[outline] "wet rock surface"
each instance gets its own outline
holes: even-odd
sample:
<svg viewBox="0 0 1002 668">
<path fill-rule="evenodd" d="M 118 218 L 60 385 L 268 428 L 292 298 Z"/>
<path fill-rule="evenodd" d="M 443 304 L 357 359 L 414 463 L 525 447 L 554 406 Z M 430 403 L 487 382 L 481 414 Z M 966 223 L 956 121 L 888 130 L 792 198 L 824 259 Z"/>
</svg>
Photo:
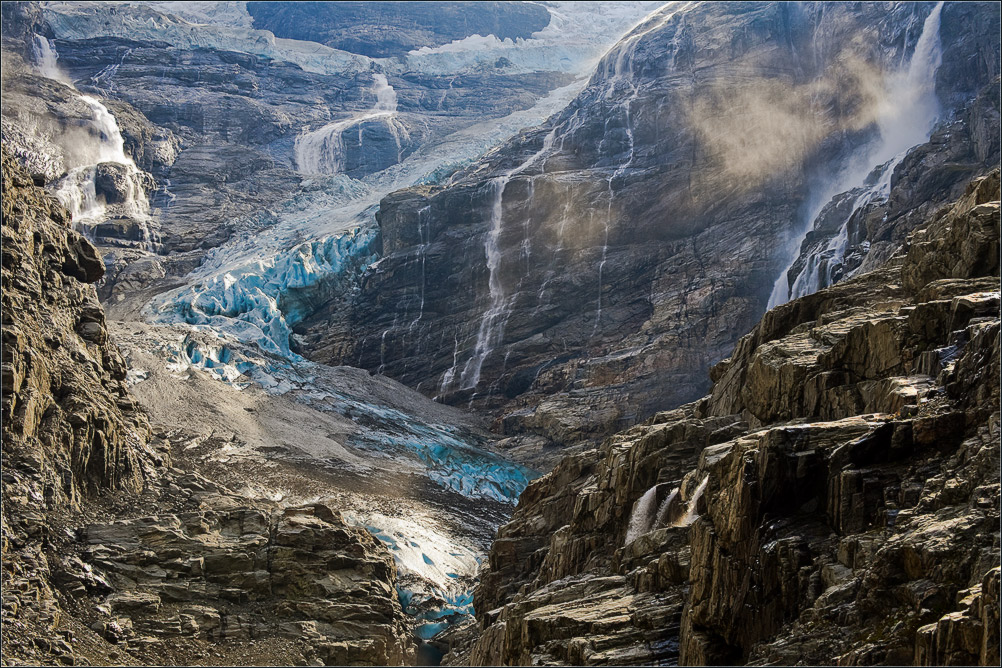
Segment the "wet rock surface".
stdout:
<svg viewBox="0 0 1002 668">
<path fill-rule="evenodd" d="M 992 665 L 998 661 L 999 473 L 999 178 L 998 172 L 970 184 L 960 199 L 932 215 L 881 268 L 771 310 L 714 371 L 710 395 L 610 438 L 597 449 L 567 458 L 526 490 L 511 521 L 500 529 L 476 593 L 477 625 L 456 641 L 447 661 L 456 664 L 637 664 L 678 661 L 683 664 Z M 686 518 L 670 510 L 685 505 Z"/>
<path fill-rule="evenodd" d="M 350 363 L 382 372 L 445 402 L 487 410 L 516 456 L 549 468 L 563 449 L 592 442 L 661 411 L 695 399 L 708 389 L 707 372 L 762 315 L 775 277 L 781 272 L 783 249 L 817 181 L 844 165 L 857 149 L 874 139 L 866 89 L 875 68 L 889 71 L 909 58 L 931 5 L 901 6 L 889 11 L 876 6 L 704 5 L 663 8 L 608 53 L 579 97 L 541 127 L 527 131 L 441 187 L 410 188 L 383 198 L 379 213 L 383 260 L 364 275 L 357 297 L 322 308 L 299 326 L 305 354 L 318 361 Z M 940 98 L 956 122 L 913 153 L 895 174 L 888 205 L 867 219 L 877 220 L 889 210 L 891 222 L 861 225 L 874 246 L 873 263 L 883 260 L 930 209 L 962 193 L 964 183 L 997 162 L 993 71 L 972 63 L 997 59 L 998 41 L 981 31 L 964 40 L 955 36 L 974 16 L 958 4 L 943 9 L 943 62 L 964 76 L 939 79 Z M 822 33 L 826 44 L 848 43 L 848 35 L 866 35 L 867 49 L 855 53 L 819 46 Z M 818 126 L 799 126 L 801 100 L 818 119 Z M 771 119 L 787 118 L 774 128 L 756 114 L 759 108 L 772 108 Z M 931 201 L 905 224 L 894 223 L 926 198 Z M 805 134 L 786 144 L 790 126 Z"/>
</svg>

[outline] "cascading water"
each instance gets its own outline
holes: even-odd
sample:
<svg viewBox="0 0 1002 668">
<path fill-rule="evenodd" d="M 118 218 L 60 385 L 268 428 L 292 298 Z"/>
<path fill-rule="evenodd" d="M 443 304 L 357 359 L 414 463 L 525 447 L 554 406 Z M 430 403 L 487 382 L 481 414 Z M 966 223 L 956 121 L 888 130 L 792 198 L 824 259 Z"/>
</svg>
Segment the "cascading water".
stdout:
<svg viewBox="0 0 1002 668">
<path fill-rule="evenodd" d="M 698 516 L 697 505 L 708 484 L 708 476 L 704 476 L 688 501 L 682 500 L 680 488 L 675 487 L 661 503 L 657 505 L 657 497 L 660 484 L 656 484 L 646 491 L 634 505 L 623 545 L 629 544 L 644 534 L 656 529 L 686 527 L 693 523 Z"/>
<path fill-rule="evenodd" d="M 550 151 L 557 131 L 555 127 L 544 139 L 541 149 L 520 165 L 498 177 L 492 178 L 491 185 L 494 194 L 491 212 L 491 225 L 484 244 L 489 277 L 488 283 L 490 298 L 490 305 L 484 314 L 478 332 L 477 341 L 473 354 L 464 367 L 460 379 L 461 389 L 474 389 L 479 383 L 483 362 L 491 351 L 502 341 L 510 299 L 506 299 L 499 271 L 501 252 L 498 242 L 503 228 L 503 198 L 506 186 L 512 177 L 522 172 Z M 456 373 L 452 370 L 451 378 Z"/>
<path fill-rule="evenodd" d="M 606 217 L 604 224 L 604 238 L 597 271 L 598 277 L 596 312 L 592 335 L 597 332 L 601 322 L 602 310 L 602 290 L 604 269 L 607 262 L 609 237 L 613 214 L 612 210 L 614 195 L 613 181 L 623 175 L 633 162 L 635 157 L 635 143 L 631 115 L 632 106 L 639 98 L 639 88 L 634 79 L 634 61 L 637 49 L 643 37 L 663 27 L 678 14 L 689 8 L 692 2 L 674 3 L 673 11 L 664 14 L 661 20 L 633 34 L 616 46 L 615 59 L 612 52 L 605 57 L 605 76 L 608 81 L 604 99 L 620 100 L 614 104 L 622 112 L 628 147 L 628 157 L 613 172 L 607 180 L 608 198 Z M 621 96 L 618 91 L 621 81 L 629 87 L 629 95 Z M 641 26 L 664 9 L 658 9 L 640 24 Z M 601 144 L 606 142 L 604 132 Z M 606 130 L 610 124 L 606 119 Z"/>
<path fill-rule="evenodd" d="M 625 543 L 629 543 L 650 530 L 656 509 L 657 485 L 654 485 L 641 496 L 639 500 L 635 503 L 626 534 Z"/>
<path fill-rule="evenodd" d="M 768 303 L 770 309 L 792 299 L 810 294 L 831 284 L 843 262 L 848 245 L 848 225 L 854 214 L 867 204 L 888 198 L 893 171 L 911 148 L 928 141 L 940 112 L 940 105 L 935 90 L 935 79 L 942 57 L 939 29 L 943 2 L 939 2 L 927 17 L 907 69 L 887 75 L 885 82 L 885 92 L 878 109 L 876 122 L 880 133 L 879 142 L 867 150 L 864 156 L 823 186 L 807 219 L 807 225 L 790 252 L 793 258 L 777 279 Z M 874 165 L 880 166 L 879 176 L 875 184 L 867 188 L 859 195 L 836 237 L 824 247 L 816 250 L 807 260 L 803 269 L 790 287 L 788 273 L 796 261 L 804 239 L 826 204 L 835 196 L 863 183 L 864 178 L 873 171 Z"/>
<path fill-rule="evenodd" d="M 124 150 L 124 141 L 115 118 L 103 103 L 90 95 L 80 95 L 79 99 L 91 109 L 94 115 L 93 121 L 98 137 L 89 150 L 90 164 L 71 169 L 63 179 L 55 194 L 70 212 L 72 221 L 83 228 L 103 221 L 107 216 L 106 202 L 96 192 L 96 181 L 99 164 L 111 163 L 122 166 L 124 190 L 118 194 L 122 197 L 121 214 L 139 223 L 147 250 L 155 243 L 150 225 L 149 204 L 142 183 L 142 174 Z"/>
<path fill-rule="evenodd" d="M 635 145 L 631 120 L 631 105 L 638 99 L 639 91 L 633 76 L 633 65 L 637 46 L 643 36 L 653 29 L 638 33 L 619 46 L 619 50 L 614 60 L 610 58 L 606 61 L 606 76 L 610 83 L 605 92 L 605 100 L 616 97 L 616 91 L 619 83 L 623 78 L 631 90 L 629 96 L 616 104 L 624 116 L 624 128 L 626 132 L 628 144 L 628 158 L 608 177 L 608 200 L 606 216 L 604 223 L 604 239 L 598 267 L 598 280 L 596 314 L 592 335 L 597 331 L 601 321 L 602 307 L 602 285 L 604 268 L 607 261 L 609 234 L 613 215 L 612 208 L 614 196 L 613 181 L 624 173 L 634 161 Z M 608 62 L 614 62 L 613 72 L 610 77 L 608 70 Z M 673 14 L 657 25 L 664 25 Z M 605 132 L 600 146 L 605 143 Z M 609 119 L 605 123 L 607 131 Z"/>
<path fill-rule="evenodd" d="M 77 152 L 85 155 L 84 164 L 71 168 L 55 188 L 55 195 L 70 213 L 72 222 L 85 233 L 90 226 L 104 221 L 108 214 L 106 200 L 97 192 L 96 183 L 99 166 L 104 162 L 122 166 L 122 190 L 118 193 L 120 214 L 139 223 L 145 247 L 150 250 L 154 241 L 146 192 L 142 185 L 143 175 L 124 148 L 124 139 L 114 116 L 103 103 L 93 96 L 78 94 L 78 99 L 90 108 L 93 115 L 92 124 L 96 132 L 96 139 L 85 146 L 76 146 Z M 58 54 L 48 39 L 36 34 L 33 39 L 33 52 L 39 72 L 46 77 L 72 86 L 57 67 Z"/>
<path fill-rule="evenodd" d="M 698 502 L 707 487 L 708 481 L 708 476 L 705 476 L 694 492 L 692 497 L 687 503 L 687 512 L 682 518 L 673 524 L 674 527 L 687 526 L 693 523 L 698 516 L 697 509 Z"/>
<path fill-rule="evenodd" d="M 343 120 L 328 124 L 316 130 L 299 135 L 295 140 L 294 149 L 295 162 L 300 172 L 310 174 L 336 174 L 345 171 L 345 148 L 343 134 L 347 129 L 357 126 L 359 134 L 358 141 L 361 145 L 362 124 L 368 121 L 381 120 L 393 138 L 397 148 L 397 162 L 402 161 L 403 141 L 409 138 L 406 128 L 396 117 L 398 104 L 396 92 L 389 84 L 384 74 L 376 73 L 373 76 L 374 84 L 371 90 L 376 98 L 376 102 L 370 110 Z"/>
<path fill-rule="evenodd" d="M 429 224 L 425 222 L 425 218 L 430 210 L 430 206 L 424 206 L 418 212 L 418 236 L 420 240 L 420 244 L 418 248 L 418 258 L 421 268 L 420 298 L 418 314 L 408 327 L 408 333 L 411 334 L 424 315 L 426 279 L 426 252 L 427 248 L 430 243 L 430 233 Z"/>
<path fill-rule="evenodd" d="M 43 77 L 61 81 L 65 81 L 65 79 L 58 69 L 57 63 L 58 55 L 50 40 L 39 34 L 33 34 L 32 51 L 37 68 Z"/>
<path fill-rule="evenodd" d="M 671 492 L 659 508 L 656 516 L 655 523 L 660 526 L 673 526 L 678 519 L 679 511 L 683 507 L 679 496 L 680 490 L 676 487 Z"/>
</svg>

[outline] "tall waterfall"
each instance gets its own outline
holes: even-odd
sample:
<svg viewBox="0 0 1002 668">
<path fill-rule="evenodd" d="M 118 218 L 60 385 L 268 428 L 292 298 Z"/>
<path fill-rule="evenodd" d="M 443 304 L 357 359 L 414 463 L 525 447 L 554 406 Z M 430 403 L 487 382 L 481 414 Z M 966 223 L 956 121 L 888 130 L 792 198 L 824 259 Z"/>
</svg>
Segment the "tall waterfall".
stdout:
<svg viewBox="0 0 1002 668">
<path fill-rule="evenodd" d="M 479 384 L 482 366 L 487 356 L 502 340 L 511 298 L 506 298 L 499 271 L 501 256 L 499 241 L 503 225 L 503 198 L 506 186 L 512 177 L 522 172 L 550 152 L 556 133 L 555 127 L 544 139 L 541 149 L 518 166 L 491 180 L 491 186 L 493 193 L 490 228 L 484 242 L 486 260 L 489 273 L 488 285 L 490 297 L 490 304 L 481 320 L 474 352 L 464 367 L 460 379 L 461 389 L 473 389 Z M 451 380 L 455 374 L 455 367 L 447 372 L 443 378 L 442 391 L 447 387 L 446 379 Z"/>
<path fill-rule="evenodd" d="M 308 174 L 336 174 L 345 171 L 345 148 L 342 134 L 349 128 L 358 126 L 359 136 L 359 143 L 361 143 L 361 125 L 367 121 L 382 120 L 395 142 L 397 149 L 397 162 L 402 161 L 402 138 L 408 138 L 406 127 L 396 118 L 398 102 L 396 93 L 384 74 L 376 73 L 373 76 L 374 83 L 371 90 L 377 99 L 374 106 L 369 110 L 340 121 L 330 123 L 314 131 L 301 134 L 296 138 L 294 146 L 294 155 L 297 168 L 300 172 Z"/>
<path fill-rule="evenodd" d="M 37 67 L 42 76 L 48 78 L 65 82 L 65 78 L 58 69 L 57 63 L 58 55 L 50 40 L 39 34 L 33 34 L 32 53 Z"/>
<path fill-rule="evenodd" d="M 139 222 L 142 228 L 145 243 L 149 246 L 153 241 L 149 223 L 149 205 L 142 183 L 142 174 L 124 150 L 124 139 L 115 118 L 103 103 L 90 95 L 79 95 L 79 99 L 89 107 L 93 114 L 92 124 L 96 128 L 98 138 L 87 148 L 88 164 L 71 169 L 63 179 L 55 194 L 61 202 L 70 211 L 72 221 L 80 225 L 94 224 L 103 221 L 107 216 L 106 203 L 96 192 L 96 178 L 100 163 L 112 163 L 124 167 L 125 189 L 123 193 L 122 214 Z"/>
<path fill-rule="evenodd" d="M 777 279 L 768 303 L 770 308 L 826 287 L 833 282 L 836 269 L 841 266 L 848 243 L 848 223 L 854 213 L 871 202 L 888 198 L 893 170 L 912 147 L 927 142 L 941 110 L 935 91 L 935 77 L 942 60 L 942 50 L 939 32 L 943 2 L 940 1 L 925 20 L 921 34 L 907 68 L 889 74 L 885 79 L 885 91 L 878 108 L 876 121 L 880 134 L 879 140 L 867 150 L 864 156 L 821 187 L 804 229 L 791 253 L 793 258 Z M 811 255 L 791 287 L 788 280 L 788 272 L 797 259 L 804 239 L 824 207 L 833 197 L 852 188 L 862 186 L 865 178 L 876 167 L 880 168 L 877 183 L 867 188 L 858 196 L 839 233 L 827 246 Z"/>
</svg>

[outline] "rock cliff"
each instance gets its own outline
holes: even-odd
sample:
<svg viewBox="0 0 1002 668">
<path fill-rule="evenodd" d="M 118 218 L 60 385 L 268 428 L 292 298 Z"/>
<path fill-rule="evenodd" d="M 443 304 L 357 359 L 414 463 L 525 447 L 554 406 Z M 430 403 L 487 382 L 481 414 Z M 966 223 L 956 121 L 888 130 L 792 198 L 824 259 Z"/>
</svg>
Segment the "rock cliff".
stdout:
<svg viewBox="0 0 1002 668">
<path fill-rule="evenodd" d="M 127 366 L 110 338 L 94 285 L 105 269 L 93 245 L 69 226 L 67 210 L 35 184 L 4 147 L 3 156 L 3 567 L 4 571 L 3 634 L 5 661 L 52 664 L 274 663 L 405 664 L 413 659 L 414 641 L 395 590 L 396 567 L 387 549 L 367 531 L 346 525 L 340 514 L 321 504 L 291 507 L 265 503 L 254 505 L 194 471 L 172 468 L 171 444 L 153 436 L 147 419 L 126 388 Z"/>
<path fill-rule="evenodd" d="M 488 410 L 520 456 L 549 467 L 564 447 L 595 440 L 655 413 L 695 399 L 707 389 L 706 373 L 762 315 L 791 236 L 828 175 L 843 169 L 877 140 L 883 85 L 915 54 L 933 5 L 880 6 L 694 3 L 664 7 L 635 29 L 603 58 L 586 89 L 566 109 L 453 177 L 448 185 L 413 188 L 383 198 L 379 212 L 382 260 L 363 277 L 360 292 L 347 304 L 339 299 L 299 325 L 306 354 L 319 361 L 351 363 L 385 373 L 443 401 Z M 957 195 L 966 181 L 997 163 L 996 37 L 980 29 L 968 35 L 963 27 L 977 21 L 975 9 L 953 2 L 942 7 L 942 69 L 934 92 L 951 124 L 910 152 L 892 176 L 884 209 L 866 213 L 875 222 L 890 209 L 890 223 L 853 224 L 881 260 L 914 225 L 894 223 L 927 194 L 934 205 Z"/>
<path fill-rule="evenodd" d="M 999 512 L 999 173 L 972 182 L 957 201 L 930 214 L 881 267 L 771 310 L 712 371 L 713 385 L 708 396 L 609 438 L 599 448 L 567 458 L 526 490 L 510 523 L 500 529 L 475 596 L 477 625 L 446 660 L 456 663 L 610 665 L 680 661 L 684 664 L 994 665 L 998 663 Z"/>
<path fill-rule="evenodd" d="M 370 56 L 402 56 L 412 50 L 439 46 L 474 35 L 494 35 L 501 39 L 524 39 L 547 26 L 551 16 L 543 5 L 515 2 L 454 2 L 447 5 L 425 2 L 371 4 L 358 2 L 325 2 L 308 5 L 291 5 L 279 2 L 257 2 L 247 5 L 255 27 L 269 30 L 280 37 L 312 41 L 343 50 Z"/>
</svg>

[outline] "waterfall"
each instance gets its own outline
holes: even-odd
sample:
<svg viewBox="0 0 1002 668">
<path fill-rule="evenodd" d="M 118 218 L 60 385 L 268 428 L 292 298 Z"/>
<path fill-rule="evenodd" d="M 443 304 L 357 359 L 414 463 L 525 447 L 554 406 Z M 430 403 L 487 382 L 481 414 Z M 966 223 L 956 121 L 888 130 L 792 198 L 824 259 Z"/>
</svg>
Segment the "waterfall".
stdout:
<svg viewBox="0 0 1002 668">
<path fill-rule="evenodd" d="M 483 363 L 489 353 L 502 341 L 510 299 L 506 299 L 499 271 L 501 256 L 499 241 L 503 225 L 503 199 L 505 188 L 512 177 L 522 172 L 550 151 L 556 134 L 556 127 L 544 139 L 541 149 L 518 166 L 491 180 L 493 195 L 489 230 L 484 243 L 486 261 L 489 274 L 488 281 L 490 304 L 481 320 L 474 352 L 466 364 L 460 377 L 461 389 L 474 389 L 479 383 Z M 451 378 L 455 376 L 455 368 L 445 373 Z"/>
<path fill-rule="evenodd" d="M 708 476 L 704 476 L 688 501 L 683 501 L 679 487 L 673 488 L 661 504 L 657 504 L 658 489 L 662 484 L 655 484 L 643 494 L 634 505 L 630 518 L 624 543 L 625 546 L 644 534 L 656 529 L 686 527 L 693 523 L 698 516 L 697 505 L 708 484 Z"/>
<path fill-rule="evenodd" d="M 613 181 L 624 173 L 633 162 L 635 155 L 635 144 L 632 126 L 631 113 L 632 104 L 638 99 L 639 89 L 634 80 L 633 66 L 637 47 L 644 36 L 664 26 L 677 14 L 689 8 L 692 3 L 675 3 L 674 10 L 664 16 L 661 21 L 643 31 L 634 33 L 616 47 L 615 59 L 612 52 L 607 55 L 605 63 L 605 73 L 608 83 L 604 96 L 606 100 L 615 95 L 619 82 L 624 80 L 631 90 L 629 96 L 615 105 L 623 112 L 628 145 L 628 158 L 608 177 L 608 201 L 606 219 L 604 223 L 604 238 L 597 270 L 598 280 L 596 307 L 596 316 L 593 324 L 592 335 L 596 333 L 600 325 L 602 312 L 602 288 L 604 268 L 607 262 L 609 234 L 612 223 L 612 207 L 614 195 Z M 659 8 L 644 21 L 649 20 L 664 8 Z M 605 132 L 600 145 L 605 143 Z M 612 62 L 612 72 L 608 71 Z M 608 117 L 605 125 L 607 130 Z"/>
<path fill-rule="evenodd" d="M 124 139 L 114 116 L 103 103 L 93 96 L 78 94 L 77 98 L 90 108 L 93 117 L 91 121 L 98 138 L 87 145 L 74 147 L 86 163 L 69 169 L 54 188 L 54 193 L 69 212 L 73 223 L 85 234 L 89 226 L 102 222 L 108 217 L 107 202 L 97 194 L 96 185 L 98 166 L 103 163 L 113 163 L 125 167 L 125 191 L 121 193 L 123 200 L 119 205 L 122 214 L 136 221 L 140 226 L 145 247 L 149 250 L 154 242 L 150 222 L 148 197 L 142 184 L 143 174 L 124 150 Z M 58 55 L 50 40 L 36 33 L 33 37 L 32 51 L 39 71 L 44 77 L 64 83 L 75 89 L 57 67 Z"/>
<path fill-rule="evenodd" d="M 60 72 L 57 65 L 58 55 L 50 40 L 39 34 L 33 34 L 32 53 L 38 69 L 42 76 L 48 78 L 60 81 L 65 81 L 65 77 Z"/>
<path fill-rule="evenodd" d="M 697 509 L 698 502 L 703 494 L 708 483 L 708 476 L 705 476 L 694 492 L 692 497 L 687 503 L 687 510 L 684 516 L 671 526 L 680 527 L 687 526 L 693 523 L 698 516 Z"/>
<path fill-rule="evenodd" d="M 377 73 L 372 75 L 375 83 L 372 89 L 376 96 L 377 100 L 374 110 L 383 111 L 396 112 L 398 102 L 396 93 L 392 86 L 390 86 L 385 75 Z"/>
<path fill-rule="evenodd" d="M 97 194 L 95 185 L 98 168 L 101 163 L 111 163 L 124 166 L 126 187 L 121 205 L 122 214 L 139 222 L 147 250 L 154 244 L 153 234 L 150 227 L 149 204 L 142 183 L 142 173 L 124 150 L 124 139 L 115 118 L 103 103 L 88 94 L 77 97 L 90 108 L 93 114 L 92 124 L 97 130 L 98 139 L 88 148 L 88 160 L 89 164 L 71 169 L 61 181 L 55 192 L 56 196 L 70 212 L 72 221 L 80 226 L 92 225 L 103 221 L 107 215 L 107 203 Z"/>
<path fill-rule="evenodd" d="M 676 486 L 658 509 L 655 522 L 655 526 L 674 526 L 681 516 L 681 511 L 684 507 L 679 496 L 680 490 Z"/>
<path fill-rule="evenodd" d="M 420 243 L 418 247 L 418 260 L 420 263 L 421 277 L 419 311 L 417 316 L 411 323 L 408 328 L 408 334 L 412 333 L 414 329 L 422 318 L 425 304 L 426 274 L 426 250 L 430 242 L 430 232 L 429 225 L 424 223 L 424 218 L 430 209 L 430 205 L 427 205 L 418 210 L 417 230 Z"/>
<path fill-rule="evenodd" d="M 307 174 L 335 174 L 343 172 L 345 168 L 345 148 L 343 137 L 345 130 L 357 126 L 359 134 L 359 144 L 361 144 L 361 125 L 367 121 L 382 120 L 395 142 L 397 149 L 397 162 L 402 161 L 403 139 L 410 139 L 406 127 L 396 118 L 398 102 L 397 95 L 384 74 L 376 73 L 372 75 L 374 83 L 371 89 L 377 100 L 370 110 L 354 115 L 350 118 L 328 124 L 316 130 L 299 135 L 294 142 L 294 156 L 298 171 Z"/>
<path fill-rule="evenodd" d="M 807 224 L 792 251 L 793 258 L 777 279 L 768 303 L 770 309 L 792 299 L 807 295 L 831 284 L 835 270 L 841 266 L 848 246 L 848 225 L 854 213 L 872 202 L 888 198 L 893 170 L 912 147 L 927 142 L 941 110 L 935 91 L 935 77 L 942 60 L 942 50 L 939 31 L 943 3 L 941 0 L 924 21 L 923 28 L 907 68 L 890 74 L 885 78 L 885 92 L 878 109 L 876 122 L 880 135 L 879 141 L 868 149 L 864 157 L 822 186 L 821 194 L 807 219 Z M 877 184 L 867 189 L 859 196 L 836 238 L 825 247 L 812 254 L 793 284 L 789 285 L 788 273 L 798 258 L 803 241 L 826 204 L 835 196 L 861 184 L 874 165 L 881 166 Z"/>
<path fill-rule="evenodd" d="M 658 485 L 656 484 L 641 496 L 634 506 L 629 523 L 624 544 L 628 544 L 651 529 L 654 518 L 654 515 Z"/>
</svg>

